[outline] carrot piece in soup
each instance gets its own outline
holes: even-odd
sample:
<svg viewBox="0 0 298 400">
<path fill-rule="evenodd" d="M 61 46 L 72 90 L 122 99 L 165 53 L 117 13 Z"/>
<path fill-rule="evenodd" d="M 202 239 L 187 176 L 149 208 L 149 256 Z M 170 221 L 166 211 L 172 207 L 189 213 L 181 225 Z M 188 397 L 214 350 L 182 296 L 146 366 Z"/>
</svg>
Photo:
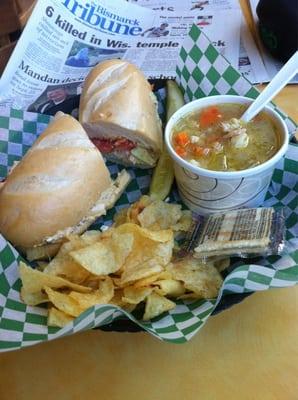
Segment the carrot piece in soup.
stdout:
<svg viewBox="0 0 298 400">
<path fill-rule="evenodd" d="M 183 132 L 178 132 L 175 136 L 175 143 L 180 146 L 186 146 L 190 142 L 188 134 L 186 132 L 182 131 Z"/>
<path fill-rule="evenodd" d="M 219 110 L 216 106 L 211 106 L 202 111 L 199 117 L 199 122 L 201 127 L 204 128 L 205 128 L 218 122 L 222 117 L 222 116 Z"/>
<path fill-rule="evenodd" d="M 186 152 L 184 148 L 180 146 L 176 146 L 175 148 L 175 152 L 181 157 L 185 157 L 186 156 Z"/>
</svg>

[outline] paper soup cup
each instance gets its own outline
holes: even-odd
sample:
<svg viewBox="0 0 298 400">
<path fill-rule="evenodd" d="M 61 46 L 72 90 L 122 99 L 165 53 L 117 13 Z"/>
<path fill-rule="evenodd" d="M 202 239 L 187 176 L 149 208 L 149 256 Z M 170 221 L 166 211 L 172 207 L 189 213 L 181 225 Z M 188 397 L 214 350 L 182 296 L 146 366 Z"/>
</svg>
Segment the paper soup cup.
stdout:
<svg viewBox="0 0 298 400">
<path fill-rule="evenodd" d="M 190 102 L 174 113 L 166 125 L 165 134 L 165 140 L 168 151 L 174 162 L 175 176 L 181 198 L 186 205 L 194 212 L 201 214 L 207 214 L 215 212 L 221 212 L 242 207 L 256 207 L 262 204 L 272 177 L 272 174 L 275 166 L 286 153 L 288 146 L 288 131 L 286 125 L 278 113 L 267 106 L 264 111 L 269 114 L 274 122 L 280 136 L 280 148 L 274 156 L 262 164 L 255 167 L 239 171 L 228 172 L 209 170 L 195 166 L 177 155 L 172 146 L 172 137 L 173 129 L 179 120 L 191 112 L 198 111 L 207 106 L 229 103 L 250 104 L 252 99 L 240 96 L 226 95 L 220 95 L 200 99 Z"/>
</svg>

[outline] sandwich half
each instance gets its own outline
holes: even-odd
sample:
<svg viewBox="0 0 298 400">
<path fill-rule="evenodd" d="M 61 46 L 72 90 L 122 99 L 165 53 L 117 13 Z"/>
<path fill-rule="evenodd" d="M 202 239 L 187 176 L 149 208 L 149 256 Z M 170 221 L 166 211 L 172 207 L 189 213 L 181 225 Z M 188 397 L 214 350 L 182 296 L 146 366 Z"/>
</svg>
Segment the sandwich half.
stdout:
<svg viewBox="0 0 298 400">
<path fill-rule="evenodd" d="M 123 60 L 109 60 L 101 63 L 91 70 L 85 81 L 80 102 L 79 119 L 92 141 L 107 159 L 129 166 L 135 166 L 141 168 L 149 168 L 154 167 L 160 155 L 162 148 L 162 133 L 161 122 L 157 110 L 157 102 L 150 85 L 143 74 L 135 65 Z"/>
<path fill-rule="evenodd" d="M 126 171 L 122 171 L 114 182 L 111 178 L 109 172 L 100 153 L 90 140 L 79 122 L 70 116 L 59 112 L 46 129 L 35 142 L 20 162 L 13 168 L 0 188 L 0 231 L 2 235 L 31 259 L 52 256 L 59 248 L 65 237 L 74 234 L 79 234 L 86 230 L 98 217 L 105 214 L 107 209 L 113 206 L 130 181 L 130 176 Z"/>
</svg>

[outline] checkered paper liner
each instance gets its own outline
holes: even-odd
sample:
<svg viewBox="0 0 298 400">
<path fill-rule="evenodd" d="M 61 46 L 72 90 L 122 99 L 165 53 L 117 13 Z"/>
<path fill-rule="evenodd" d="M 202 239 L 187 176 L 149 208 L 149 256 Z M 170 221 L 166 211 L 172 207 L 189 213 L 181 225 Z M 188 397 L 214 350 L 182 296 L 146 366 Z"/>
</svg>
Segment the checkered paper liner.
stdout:
<svg viewBox="0 0 298 400">
<path fill-rule="evenodd" d="M 177 301 L 176 308 L 148 322 L 139 321 L 132 315 L 112 305 L 94 306 L 87 310 L 71 323 L 62 329 L 47 326 L 47 309 L 43 307 L 27 307 L 20 299 L 21 284 L 18 272 L 18 262 L 21 256 L 0 234 L 0 351 L 6 351 L 23 347 L 105 325 L 119 319 L 128 318 L 159 339 L 175 343 L 183 343 L 192 338 L 204 324 L 215 309 L 221 298 L 232 293 L 245 293 L 274 288 L 293 286 L 298 283 L 298 274 L 297 231 L 298 227 L 297 206 L 297 192 L 298 146 L 290 145 L 287 155 L 276 167 L 270 188 L 267 194 L 265 206 L 285 206 L 287 227 L 286 234 L 289 252 L 281 257 L 271 257 L 248 260 L 252 263 L 239 262 L 229 269 L 217 299 L 189 301 Z M 188 38 L 183 47 L 177 69 L 177 74 L 188 99 L 221 93 L 230 93 L 255 97 L 257 93 L 245 78 L 239 75 L 215 49 L 197 27 L 193 27 Z M 15 110 L 1 110 L 0 115 L 0 178 L 5 177 L 12 164 L 23 156 L 50 121 L 48 116 Z M 141 195 L 147 193 L 150 181 L 150 172 L 145 170 L 129 169 L 132 181 L 113 209 L 97 222 L 97 226 L 110 225 L 115 212 L 138 199 Z M 122 167 L 112 163 L 107 163 L 113 178 Z M 279 111 L 288 124 L 291 131 L 296 126 L 289 118 Z M 179 202 L 179 196 L 173 191 L 170 200 Z"/>
</svg>

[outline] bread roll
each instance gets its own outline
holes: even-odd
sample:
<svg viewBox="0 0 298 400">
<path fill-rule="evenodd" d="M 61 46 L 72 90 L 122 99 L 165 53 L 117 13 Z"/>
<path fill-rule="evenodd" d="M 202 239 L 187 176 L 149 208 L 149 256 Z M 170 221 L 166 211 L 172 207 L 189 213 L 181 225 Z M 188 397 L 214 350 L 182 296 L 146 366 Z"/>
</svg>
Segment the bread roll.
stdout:
<svg viewBox="0 0 298 400">
<path fill-rule="evenodd" d="M 112 182 L 107 168 L 100 153 L 92 143 L 79 123 L 69 115 L 60 114 L 53 120 L 27 153 L 11 172 L 0 190 L 0 231 L 4 237 L 15 245 L 24 248 L 32 247 L 43 243 L 45 237 L 53 235 L 58 231 L 78 224 L 94 205 L 102 193 L 109 188 Z"/>
<path fill-rule="evenodd" d="M 91 139 L 99 148 L 106 158 L 119 162 L 125 165 L 131 165 L 145 168 L 154 166 L 160 154 L 162 147 L 162 136 L 161 123 L 157 111 L 157 102 L 149 84 L 142 72 L 135 66 L 127 61 L 119 60 L 109 60 L 101 63 L 91 70 L 85 81 L 81 97 L 79 119 Z"/>
</svg>

